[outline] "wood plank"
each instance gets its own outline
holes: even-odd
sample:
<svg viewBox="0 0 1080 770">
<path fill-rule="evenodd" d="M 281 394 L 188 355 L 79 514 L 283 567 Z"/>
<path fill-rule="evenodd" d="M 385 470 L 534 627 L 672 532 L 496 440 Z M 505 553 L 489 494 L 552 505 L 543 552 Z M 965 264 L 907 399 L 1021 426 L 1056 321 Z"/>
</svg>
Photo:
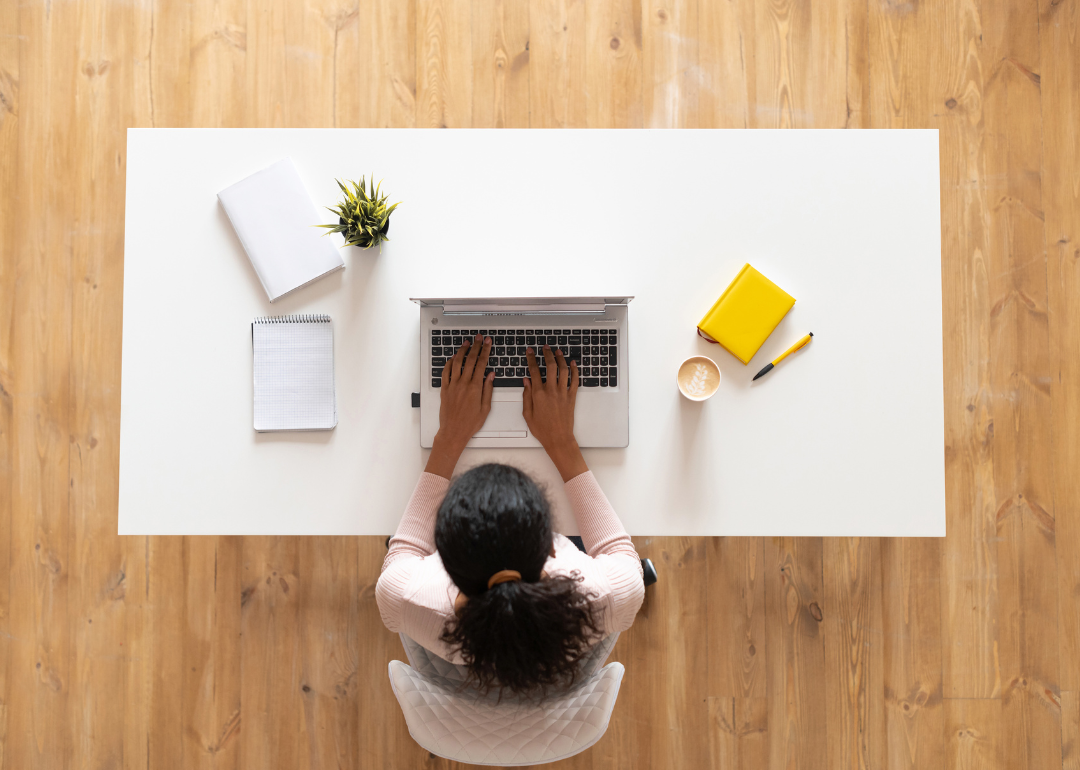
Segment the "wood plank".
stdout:
<svg viewBox="0 0 1080 770">
<path fill-rule="evenodd" d="M 511 0 L 474 0 L 472 7 L 472 126 L 496 128 L 509 127 L 524 128 L 529 126 L 529 11 L 528 4 Z"/>
<path fill-rule="evenodd" d="M 756 106 L 757 70 L 755 59 L 757 47 L 755 4 L 749 0 L 737 0 L 733 2 L 699 4 L 699 74 L 701 82 L 698 92 L 698 121 L 701 128 L 747 128 L 753 126 L 752 106 Z"/>
<path fill-rule="evenodd" d="M 323 4 L 321 12 L 326 24 L 331 28 L 333 35 L 332 72 L 333 89 L 331 94 L 333 122 L 334 127 L 353 127 L 358 125 L 361 99 L 364 89 L 361 85 L 368 76 L 368 67 L 359 59 L 361 16 L 360 4 L 329 2 Z"/>
<path fill-rule="evenodd" d="M 122 544 L 116 536 L 117 482 L 115 471 L 119 461 L 120 351 L 123 268 L 122 262 L 123 230 L 124 167 L 116 161 L 125 150 L 125 132 L 116 128 L 116 116 L 133 113 L 135 64 L 118 53 L 132 48 L 140 16 L 136 7 L 97 2 L 84 4 L 84 14 L 73 29 L 78 35 L 77 46 L 83 58 L 76 79 L 75 121 L 66 139 L 80 161 L 67 180 L 82 192 L 73 202 L 71 242 L 72 280 L 71 445 L 68 478 L 71 551 L 72 650 L 69 721 L 82 727 L 75 733 L 75 751 L 80 767 L 117 766 L 123 755 L 123 711 L 103 706 L 122 702 L 125 661 L 121 643 L 126 623 L 126 574 Z"/>
<path fill-rule="evenodd" d="M 19 223 L 14 253 L 15 293 L 12 314 L 11 348 L 13 435 L 16 446 L 11 493 L 10 558 L 11 633 L 15 640 L 9 660 L 8 692 L 22 694 L 16 706 L 8 709 L 6 762 L 17 768 L 70 767 L 75 761 L 75 725 L 70 721 L 72 669 L 72 623 L 77 611 L 71 602 L 72 571 L 69 471 L 71 416 L 72 253 L 76 188 L 61 182 L 78 161 L 66 134 L 75 117 L 76 79 L 80 61 L 76 44 L 78 9 L 72 5 L 48 9 L 39 4 L 19 8 L 20 69 L 19 94 L 16 219 Z M 65 78 L 51 76 L 56 70 L 68 74 Z"/>
<path fill-rule="evenodd" d="M 690 0 L 644 0 L 642 4 L 643 28 L 642 58 L 643 66 L 643 102 L 646 126 L 653 128 L 681 128 L 698 126 L 698 95 L 701 79 L 698 54 L 699 45 L 696 33 L 698 22 L 698 4 Z"/>
<path fill-rule="evenodd" d="M 120 655 L 124 662 L 122 711 L 123 715 L 122 740 L 124 770 L 144 770 L 150 766 L 149 737 L 152 718 L 153 635 L 151 621 L 149 579 L 150 537 L 123 537 L 122 541 L 124 550 L 125 592 L 123 600 L 125 608 L 125 626 L 119 644 L 122 651 Z"/>
<path fill-rule="evenodd" d="M 150 0 L 150 33 L 144 50 L 148 51 L 145 63 L 149 101 L 149 125 L 155 127 L 191 127 L 190 98 L 196 91 L 192 80 L 191 65 L 192 61 L 191 16 L 193 4 L 176 2 L 172 0 Z"/>
<path fill-rule="evenodd" d="M 769 768 L 817 768 L 827 766 L 826 672 L 824 655 L 822 561 L 822 540 L 818 538 L 766 538 L 764 543 L 767 669 Z"/>
<path fill-rule="evenodd" d="M 795 89 L 794 117 L 805 115 L 797 125 L 818 128 L 870 128 L 870 82 L 867 70 L 869 51 L 867 4 L 861 0 L 845 0 L 837 3 L 810 3 L 809 8 L 809 38 L 792 40 L 793 49 L 807 46 L 808 63 L 798 68 L 799 86 Z"/>
<path fill-rule="evenodd" d="M 184 606 L 181 642 L 182 652 L 181 690 L 184 767 L 220 770 L 240 768 L 241 687 L 240 676 L 241 593 L 242 539 L 238 537 L 184 537 L 182 545 Z"/>
<path fill-rule="evenodd" d="M 1062 764 L 1063 770 L 1080 770 L 1080 693 L 1073 691 L 1061 692 L 1062 720 Z"/>
<path fill-rule="evenodd" d="M 994 699 L 951 699 L 945 701 L 945 734 L 948 739 L 945 770 L 1003 770 L 1008 767 L 1004 762 L 1001 750 L 1001 736 L 1003 732 L 1001 721 L 1001 701 Z"/>
<path fill-rule="evenodd" d="M 585 4 L 571 0 L 530 0 L 530 50 L 529 67 L 530 97 L 530 126 L 537 128 L 564 127 L 585 127 L 587 123 L 586 72 L 586 39 Z"/>
<path fill-rule="evenodd" d="M 217 0 L 212 3 L 191 3 L 189 13 L 190 32 L 188 36 L 187 65 L 191 86 L 190 93 L 184 93 L 184 103 L 190 113 L 181 117 L 193 126 L 220 127 L 240 127 L 246 125 L 248 22 L 248 4 L 243 0 Z M 174 92 L 158 90 L 159 102 L 170 103 Z"/>
<path fill-rule="evenodd" d="M 263 537 L 244 537 L 242 547 L 241 608 L 241 702 L 240 761 L 242 767 L 279 768 L 298 768 L 307 755 L 300 748 L 298 727 L 303 718 L 301 682 L 298 552 L 299 538 Z"/>
<path fill-rule="evenodd" d="M 643 41 L 641 0 L 610 0 L 610 2 L 587 4 L 585 8 L 587 43 L 585 51 L 586 81 L 589 85 L 587 104 L 587 125 L 592 128 L 627 128 L 642 127 L 644 118 L 642 83 L 642 53 Z"/>
<path fill-rule="evenodd" d="M 9 707 L 14 703 L 10 663 L 17 640 L 13 624 L 11 599 L 13 492 L 15 481 L 15 457 L 18 447 L 15 434 L 13 325 L 15 321 L 17 261 L 14 257 L 19 240 L 17 195 L 7 192 L 18 190 L 20 164 L 5 159 L 19 157 L 19 17 L 17 13 L 0 14 L 0 154 L 5 160 L 0 166 L 0 770 L 12 767 L 5 761 Z"/>
<path fill-rule="evenodd" d="M 418 0 L 416 33 L 417 73 L 416 125 L 420 127 L 451 128 L 472 126 L 472 80 L 473 62 L 470 0 Z"/>
<path fill-rule="evenodd" d="M 359 768 L 360 709 L 358 673 L 358 640 L 361 633 L 357 593 L 358 567 L 357 538 L 308 537 L 299 539 L 300 597 L 300 663 L 302 724 L 300 740 L 310 768 Z"/>
<path fill-rule="evenodd" d="M 792 0 L 780 0 L 772 3 L 756 3 L 754 54 L 755 78 L 750 126 L 767 128 L 824 128 L 869 127 L 870 80 L 868 75 L 869 37 L 867 25 L 867 4 L 856 0 L 837 3 L 803 3 Z"/>
<path fill-rule="evenodd" d="M 283 4 L 280 28 L 272 27 L 272 39 L 256 38 L 257 44 L 273 46 L 283 69 L 275 73 L 277 87 L 283 86 L 283 103 L 275 107 L 284 115 L 285 125 L 299 127 L 328 127 L 336 125 L 337 57 L 338 34 L 355 21 L 358 10 L 357 6 L 340 4 L 335 0 L 309 0 L 303 3 L 287 2 Z M 271 18 L 277 19 L 277 14 L 271 13 Z M 284 46 L 277 44 L 283 39 Z M 320 87 L 311 87 L 316 82 Z"/>
<path fill-rule="evenodd" d="M 747 699 L 765 698 L 767 693 L 765 614 L 765 555 L 763 538 L 725 538 L 706 539 L 706 578 L 708 602 L 708 638 L 709 642 L 708 689 L 710 696 Z"/>
<path fill-rule="evenodd" d="M 889 769 L 939 767 L 944 763 L 944 718 L 942 702 L 942 673 L 939 577 L 941 541 L 934 539 L 881 539 L 882 593 L 885 723 L 886 734 L 885 765 Z"/>
<path fill-rule="evenodd" d="M 882 538 L 871 539 L 871 562 L 873 566 L 871 574 L 870 626 L 871 630 L 870 643 L 875 649 L 869 655 L 874 664 L 869 667 L 868 688 L 870 694 L 868 723 L 871 738 L 869 742 L 869 768 L 887 768 L 886 759 L 888 741 L 886 723 L 885 672 L 885 637 L 884 608 Z"/>
<path fill-rule="evenodd" d="M 1011 768 L 1056 768 L 1061 766 L 1057 631 L 1058 585 L 1055 570 L 1055 513 L 1051 449 L 1050 375 L 1045 238 L 1041 196 L 1042 143 L 1040 110 L 1038 17 L 1034 6 L 984 4 L 980 7 L 983 43 L 980 53 L 986 79 L 982 92 L 989 227 L 989 286 L 993 304 L 990 315 L 994 474 L 997 501 L 999 586 L 1002 623 L 1000 635 L 1003 722 L 1016 727 L 1008 732 L 1004 745 L 1006 765 Z"/>
<path fill-rule="evenodd" d="M 621 635 L 611 660 L 619 660 L 627 669 L 608 733 L 603 740 L 603 758 L 612 766 L 629 768 L 678 767 L 704 767 L 709 762 L 707 684 L 707 586 L 701 578 L 706 569 L 706 538 L 654 537 L 634 540 L 640 556 L 654 560 L 660 581 L 646 591 L 645 600 L 632 628 Z M 648 721 L 649 729 L 642 729 L 642 718 Z"/>
<path fill-rule="evenodd" d="M 1059 4 L 1044 1 L 1039 3 L 1039 30 L 1041 49 L 1042 166 L 1041 176 L 1047 270 L 1052 447 L 1059 609 L 1058 619 L 1060 688 L 1080 692 L 1080 516 L 1080 480 L 1074 470 L 1080 466 L 1080 310 L 1075 299 L 1080 295 L 1080 191 L 1076 183 L 1080 157 L 1074 129 L 1080 119 L 1080 59 L 1076 55 L 1080 31 L 1080 10 L 1075 3 Z"/>
<path fill-rule="evenodd" d="M 358 60 L 361 70 L 357 87 L 359 91 L 358 112 L 355 125 L 363 127 L 411 127 L 416 125 L 417 105 L 417 7 L 416 0 L 374 0 L 367 8 L 362 23 L 358 23 Z"/>
<path fill-rule="evenodd" d="M 184 766 L 184 721 L 182 697 L 178 693 L 184 680 L 184 606 L 185 600 L 184 537 L 152 537 L 149 541 L 146 575 L 148 581 L 146 607 L 148 635 L 142 651 L 150 657 L 149 678 L 146 688 L 146 699 L 142 706 L 148 709 L 146 741 L 147 768 L 179 768 Z"/>
<path fill-rule="evenodd" d="M 756 98 L 752 105 L 751 127 L 772 128 L 806 127 L 813 124 L 805 101 L 810 97 L 802 87 L 807 61 L 805 50 L 810 39 L 810 4 L 786 0 L 768 3 L 755 3 L 755 49 L 756 83 L 754 89 Z"/>
<path fill-rule="evenodd" d="M 290 126 L 291 112 L 287 99 L 285 0 L 265 0 L 257 6 L 248 8 L 245 41 L 246 48 L 245 85 L 246 125 L 270 128 Z M 288 119 L 285 111 L 290 111 Z"/>
<path fill-rule="evenodd" d="M 729 697 L 709 696 L 708 701 L 710 757 L 711 767 L 736 770 L 754 770 L 768 766 L 768 700 L 763 697 Z"/>
<path fill-rule="evenodd" d="M 873 689 L 883 665 L 880 628 L 873 625 L 874 605 L 881 602 L 880 586 L 874 575 L 881 567 L 874 561 L 872 542 L 866 538 L 825 538 L 823 542 L 823 582 L 825 607 L 824 638 L 827 693 L 828 767 L 833 768 L 872 768 L 884 737 L 880 711 L 875 712 L 873 703 L 881 698 L 881 691 Z"/>
<path fill-rule="evenodd" d="M 1001 701 L 996 699 L 949 699 L 944 702 L 945 712 L 945 733 L 948 738 L 945 770 L 1002 770 L 1006 768 L 1002 751 L 1002 714 Z"/>
</svg>

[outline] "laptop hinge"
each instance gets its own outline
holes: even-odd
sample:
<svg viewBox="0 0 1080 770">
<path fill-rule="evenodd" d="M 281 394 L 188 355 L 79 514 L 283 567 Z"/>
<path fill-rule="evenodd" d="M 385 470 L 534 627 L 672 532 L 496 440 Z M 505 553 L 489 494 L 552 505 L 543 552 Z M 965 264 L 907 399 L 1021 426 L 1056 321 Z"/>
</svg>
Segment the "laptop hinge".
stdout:
<svg viewBox="0 0 1080 770">
<path fill-rule="evenodd" d="M 445 300 L 443 306 L 443 315 L 530 315 L 534 314 L 553 315 L 571 315 L 594 314 L 601 315 L 606 312 L 606 304 L 602 301 L 596 302 L 582 301 L 542 302 L 530 303 L 516 302 L 504 303 L 488 301 L 476 303 Z"/>
</svg>

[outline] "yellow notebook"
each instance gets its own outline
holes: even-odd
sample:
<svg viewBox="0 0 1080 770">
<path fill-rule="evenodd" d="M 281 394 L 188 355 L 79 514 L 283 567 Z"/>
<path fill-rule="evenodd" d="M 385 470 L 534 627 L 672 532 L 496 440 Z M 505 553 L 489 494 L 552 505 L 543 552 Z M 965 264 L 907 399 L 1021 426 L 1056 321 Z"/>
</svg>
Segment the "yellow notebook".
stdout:
<svg viewBox="0 0 1080 770">
<path fill-rule="evenodd" d="M 749 264 L 745 265 L 698 325 L 699 334 L 709 340 L 720 344 L 744 364 L 748 364 L 760 347 L 791 308 L 796 300 Z"/>
</svg>

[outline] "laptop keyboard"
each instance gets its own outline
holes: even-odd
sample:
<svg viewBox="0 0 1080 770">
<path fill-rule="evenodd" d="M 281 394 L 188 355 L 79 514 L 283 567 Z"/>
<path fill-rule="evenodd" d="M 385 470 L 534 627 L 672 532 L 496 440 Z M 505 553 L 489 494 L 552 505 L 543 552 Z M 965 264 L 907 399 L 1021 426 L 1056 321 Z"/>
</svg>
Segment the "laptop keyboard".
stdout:
<svg viewBox="0 0 1080 770">
<path fill-rule="evenodd" d="M 526 347 L 534 347 L 542 379 L 546 380 L 546 364 L 543 354 L 543 344 L 549 345 L 553 351 L 562 350 L 567 362 L 577 361 L 581 388 L 613 388 L 618 386 L 618 331 L 613 329 L 543 329 L 525 328 L 484 329 L 480 328 L 435 330 L 431 331 L 432 361 L 432 387 L 440 388 L 442 369 L 447 361 L 462 344 L 464 339 L 473 338 L 478 334 L 494 338 L 486 374 L 495 371 L 494 387 L 523 387 L 522 378 L 528 375 Z"/>
</svg>

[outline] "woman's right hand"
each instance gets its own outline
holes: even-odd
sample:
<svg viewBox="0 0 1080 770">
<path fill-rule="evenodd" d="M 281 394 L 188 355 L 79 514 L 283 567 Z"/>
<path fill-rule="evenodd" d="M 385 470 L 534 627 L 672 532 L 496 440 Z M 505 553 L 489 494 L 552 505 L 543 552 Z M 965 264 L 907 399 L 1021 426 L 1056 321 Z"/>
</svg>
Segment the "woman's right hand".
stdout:
<svg viewBox="0 0 1080 770">
<path fill-rule="evenodd" d="M 523 415 L 530 432 L 541 442 L 565 482 L 588 470 L 573 433 L 575 404 L 579 383 L 579 375 L 576 362 L 567 363 L 561 350 L 553 353 L 549 345 L 544 345 L 543 349 L 548 375 L 547 383 L 541 378 L 534 350 L 529 347 L 526 354 L 529 376 L 524 378 Z"/>
</svg>

